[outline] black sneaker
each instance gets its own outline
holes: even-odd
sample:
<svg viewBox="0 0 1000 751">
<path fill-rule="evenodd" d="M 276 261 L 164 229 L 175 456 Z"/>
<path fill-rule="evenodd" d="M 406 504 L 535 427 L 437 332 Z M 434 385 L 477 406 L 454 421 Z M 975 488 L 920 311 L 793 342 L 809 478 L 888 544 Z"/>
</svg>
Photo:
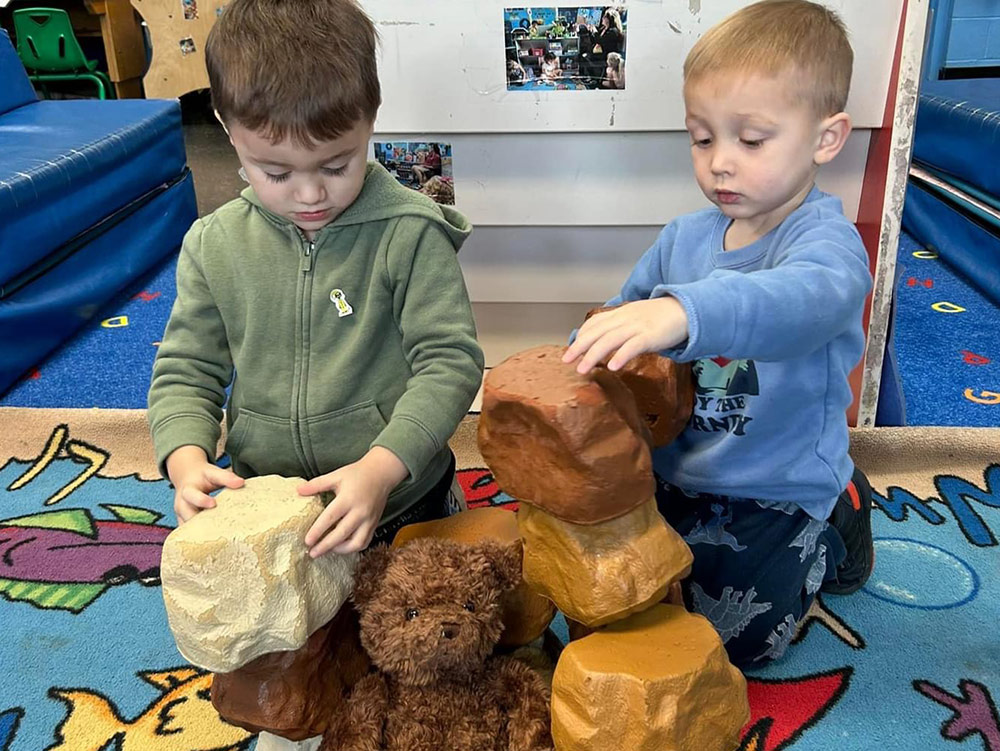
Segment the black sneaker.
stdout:
<svg viewBox="0 0 1000 751">
<path fill-rule="evenodd" d="M 852 479 L 847 488 L 840 496 L 828 522 L 837 530 L 844 542 L 847 552 L 845 558 L 837 568 L 836 579 L 825 582 L 821 588 L 823 592 L 841 595 L 851 594 L 864 586 L 872 572 L 875 556 L 871 527 L 872 493 L 867 477 L 856 467 Z"/>
</svg>

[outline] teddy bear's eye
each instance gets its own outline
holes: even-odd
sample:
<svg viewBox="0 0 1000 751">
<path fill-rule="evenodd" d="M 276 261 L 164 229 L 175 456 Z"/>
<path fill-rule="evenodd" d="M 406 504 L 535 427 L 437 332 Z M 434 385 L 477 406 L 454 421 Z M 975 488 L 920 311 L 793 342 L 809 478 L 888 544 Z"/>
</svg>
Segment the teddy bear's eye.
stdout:
<svg viewBox="0 0 1000 751">
<path fill-rule="evenodd" d="M 405 616 L 406 620 L 408 621 L 412 620 L 418 616 L 419 612 L 416 608 L 411 608 L 406 611 Z"/>
<path fill-rule="evenodd" d="M 475 604 L 471 601 L 465 603 L 464 608 L 466 610 L 470 612 L 475 612 Z"/>
</svg>

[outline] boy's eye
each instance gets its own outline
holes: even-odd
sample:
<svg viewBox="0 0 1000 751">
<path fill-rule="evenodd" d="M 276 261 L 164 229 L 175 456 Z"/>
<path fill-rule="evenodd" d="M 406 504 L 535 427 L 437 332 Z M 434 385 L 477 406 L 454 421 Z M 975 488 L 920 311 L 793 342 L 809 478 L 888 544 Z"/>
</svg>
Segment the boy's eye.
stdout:
<svg viewBox="0 0 1000 751">
<path fill-rule="evenodd" d="M 741 139 L 742 143 L 749 148 L 758 148 L 763 144 L 764 140 L 762 139 Z"/>
<path fill-rule="evenodd" d="M 693 141 L 694 145 L 700 148 L 705 148 L 711 145 L 711 138 L 705 138 L 703 139 L 696 139 Z"/>
<path fill-rule="evenodd" d="M 325 174 L 333 176 L 340 176 L 344 174 L 347 168 L 347 165 L 335 168 L 328 167 L 321 168 L 321 171 Z"/>
<path fill-rule="evenodd" d="M 264 172 L 268 180 L 274 182 L 279 183 L 284 181 L 288 179 L 290 175 L 288 172 L 279 174 L 273 174 Z"/>
</svg>

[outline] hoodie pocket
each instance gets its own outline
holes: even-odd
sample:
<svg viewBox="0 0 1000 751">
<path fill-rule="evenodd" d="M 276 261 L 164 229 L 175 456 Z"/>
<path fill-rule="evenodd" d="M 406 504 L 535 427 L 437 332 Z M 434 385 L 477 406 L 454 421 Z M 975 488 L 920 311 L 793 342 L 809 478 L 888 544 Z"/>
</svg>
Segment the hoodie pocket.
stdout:
<svg viewBox="0 0 1000 751">
<path fill-rule="evenodd" d="M 387 425 L 386 421 L 373 400 L 368 400 L 358 404 L 303 420 L 302 429 L 310 458 L 321 475 L 359 460 L 366 454 L 371 444 Z"/>
<path fill-rule="evenodd" d="M 269 416 L 240 407 L 226 441 L 226 451 L 232 460 L 234 472 L 242 476 L 254 476 L 277 474 L 287 477 L 305 476 L 306 472 L 295 450 L 290 419 Z"/>
</svg>

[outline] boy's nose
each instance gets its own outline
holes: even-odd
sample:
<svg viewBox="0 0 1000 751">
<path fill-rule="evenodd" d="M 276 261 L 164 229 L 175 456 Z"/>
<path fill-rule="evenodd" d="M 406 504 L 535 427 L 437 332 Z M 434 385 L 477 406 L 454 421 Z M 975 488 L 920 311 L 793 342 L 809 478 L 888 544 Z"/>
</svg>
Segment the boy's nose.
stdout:
<svg viewBox="0 0 1000 751">
<path fill-rule="evenodd" d="M 719 175 L 732 173 L 732 164 L 731 155 L 728 149 L 717 146 L 712 153 L 710 167 L 713 174 Z"/>
<path fill-rule="evenodd" d="M 313 206 L 319 204 L 325 200 L 326 196 L 326 192 L 322 182 L 309 181 L 297 186 L 295 198 L 297 202 L 305 206 Z"/>
</svg>

